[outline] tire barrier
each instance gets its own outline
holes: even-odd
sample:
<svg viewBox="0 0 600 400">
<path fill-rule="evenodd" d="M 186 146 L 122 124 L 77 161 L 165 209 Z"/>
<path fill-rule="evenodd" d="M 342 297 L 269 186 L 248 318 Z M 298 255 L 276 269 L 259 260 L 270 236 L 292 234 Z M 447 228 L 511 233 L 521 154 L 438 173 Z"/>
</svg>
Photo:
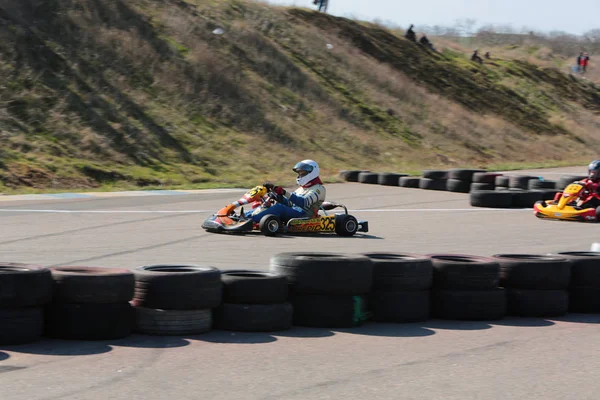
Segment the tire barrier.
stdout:
<svg viewBox="0 0 600 400">
<path fill-rule="evenodd" d="M 378 182 L 379 175 L 378 173 L 368 172 L 360 172 L 358 176 L 358 182 L 362 183 L 373 184 L 377 184 Z"/>
<path fill-rule="evenodd" d="M 506 316 L 541 317 L 559 317 L 571 312 L 600 314 L 600 252 L 567 251 L 555 254 L 498 254 L 488 257 L 459 254 L 370 253 L 358 254 L 318 253 L 280 253 L 271 257 L 269 271 L 239 270 L 221 271 L 214 268 L 191 265 L 153 265 L 127 270 L 93 267 L 63 267 L 51 268 L 22 264 L 0 264 L 0 344 L 9 345 L 33 342 L 44 336 L 78 340 L 101 340 L 123 338 L 133 331 L 151 335 L 193 335 L 209 331 L 213 327 L 229 331 L 266 332 L 286 330 L 295 325 L 328 328 L 347 328 L 359 326 L 370 319 L 377 322 L 401 323 L 423 321 L 432 318 L 455 320 L 498 320 Z"/>
<path fill-rule="evenodd" d="M 573 182 L 582 180 L 583 179 L 587 178 L 587 176 L 585 175 L 565 175 L 567 176 L 562 176 L 557 182 L 555 188 L 560 191 L 565 190 L 566 186 Z"/>
<path fill-rule="evenodd" d="M 446 191 L 447 181 L 448 180 L 444 179 L 422 178 L 420 178 L 419 183 L 419 189 Z"/>
<path fill-rule="evenodd" d="M 408 176 L 408 174 L 393 173 L 389 173 L 385 172 L 387 173 L 379 173 L 378 176 L 378 184 L 382 185 L 391 186 L 398 186 L 399 184 L 399 178 Z"/>
<path fill-rule="evenodd" d="M 398 186 L 402 187 L 413 188 L 418 188 L 419 186 L 420 178 L 418 177 L 400 177 L 399 180 Z"/>
<path fill-rule="evenodd" d="M 369 257 L 359 255 L 355 256 L 333 253 L 291 253 L 277 254 L 270 259 L 270 271 L 287 277 L 290 287 L 290 302 L 293 307 L 293 324 L 301 326 L 332 328 L 348 328 L 360 325 L 370 317 L 367 308 L 367 295 L 370 293 L 373 279 L 373 265 Z"/>
<path fill-rule="evenodd" d="M 532 208 L 536 201 L 553 199 L 556 191 L 551 189 L 531 190 L 518 190 L 476 190 L 470 192 L 470 205 L 477 207 L 500 208 Z"/>
<path fill-rule="evenodd" d="M 134 317 L 133 309 L 129 302 L 133 296 L 135 284 L 133 273 L 128 270 L 111 268 L 66 266 L 50 268 L 53 284 L 52 302 L 46 306 L 45 319 L 45 334 L 50 337 L 62 339 L 81 340 L 104 340 L 124 338 L 132 333 Z"/>
<path fill-rule="evenodd" d="M 209 267 L 193 265 L 153 265 L 137 267 L 133 271 L 135 278 L 135 290 L 132 301 L 135 311 L 135 328 L 136 332 L 154 335 L 185 335 L 205 333 L 212 328 L 212 309 L 218 307 L 221 303 L 223 290 L 221 280 L 221 271 L 213 267 Z"/>
<path fill-rule="evenodd" d="M 52 300 L 52 279 L 50 270 L 42 266 L 19 263 L 0 263 L 0 344 L 24 344 L 39 340 L 43 333 L 44 318 L 43 307 Z"/>
<path fill-rule="evenodd" d="M 367 170 L 343 170 L 345 171 L 340 171 L 340 177 L 346 181 L 351 182 L 359 182 L 358 179 L 360 173 L 363 172 L 371 172 Z"/>
<path fill-rule="evenodd" d="M 293 306 L 288 302 L 288 284 L 286 276 L 267 271 L 233 270 L 222 272 L 221 279 L 223 286 L 223 297 L 222 304 L 215 308 L 213 315 L 215 328 L 225 330 L 255 332 L 265 332 L 286 330 L 292 327 Z"/>
</svg>

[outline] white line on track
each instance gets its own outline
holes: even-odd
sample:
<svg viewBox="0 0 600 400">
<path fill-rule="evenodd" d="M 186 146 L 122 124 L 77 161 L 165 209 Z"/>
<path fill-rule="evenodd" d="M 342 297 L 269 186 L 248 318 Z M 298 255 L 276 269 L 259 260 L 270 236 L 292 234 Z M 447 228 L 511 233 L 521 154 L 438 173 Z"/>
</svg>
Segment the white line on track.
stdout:
<svg viewBox="0 0 600 400">
<path fill-rule="evenodd" d="M 171 213 L 175 214 L 182 213 L 203 213 L 214 212 L 217 210 L 63 210 L 41 209 L 0 209 L 0 213 L 51 213 L 96 214 L 131 214 L 154 213 Z M 470 212 L 525 211 L 531 211 L 531 208 L 515 209 L 481 208 L 447 209 L 440 208 L 436 209 L 424 208 L 426 209 L 365 209 L 347 210 L 350 212 L 370 212 L 375 213 L 379 212 L 383 213 L 396 212 Z"/>
</svg>

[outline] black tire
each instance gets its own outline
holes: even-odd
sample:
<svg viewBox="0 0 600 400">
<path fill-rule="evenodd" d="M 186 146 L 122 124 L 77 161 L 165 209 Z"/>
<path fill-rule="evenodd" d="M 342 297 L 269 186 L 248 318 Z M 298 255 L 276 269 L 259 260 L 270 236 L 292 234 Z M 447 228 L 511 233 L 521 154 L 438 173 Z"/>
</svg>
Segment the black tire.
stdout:
<svg viewBox="0 0 600 400">
<path fill-rule="evenodd" d="M 368 311 L 367 298 L 363 296 L 340 295 L 292 294 L 290 301 L 293 307 L 293 325 L 302 326 L 324 328 L 349 328 L 361 325 L 366 320 L 370 318 L 370 314 Z"/>
<path fill-rule="evenodd" d="M 260 304 L 281 303 L 287 301 L 288 295 L 288 282 L 286 277 L 269 271 L 235 270 L 222 271 L 221 278 L 223 285 L 223 303 L 250 304 Z"/>
<path fill-rule="evenodd" d="M 421 178 L 419 181 L 419 188 L 427 190 L 434 190 L 445 191 L 446 189 L 446 180 L 444 179 L 437 179 Z"/>
<path fill-rule="evenodd" d="M 214 321 L 214 326 L 216 329 L 247 332 L 262 332 L 283 331 L 291 328 L 292 324 L 293 308 L 291 304 L 287 302 L 276 304 L 233 304 L 225 303 L 216 308 L 213 313 Z"/>
<path fill-rule="evenodd" d="M 54 303 L 46 305 L 45 316 L 45 335 L 54 338 L 78 340 L 105 340 L 122 338 L 131 334 L 134 324 L 134 312 L 132 307 L 128 302 L 122 303 L 96 304 Z"/>
<path fill-rule="evenodd" d="M 261 218 L 259 225 L 259 230 L 266 236 L 275 236 L 281 229 L 282 225 L 281 221 L 279 217 L 275 215 L 266 215 Z"/>
<path fill-rule="evenodd" d="M 349 170 L 345 172 L 344 179 L 349 182 L 358 182 L 358 178 L 360 173 L 363 172 L 368 172 L 370 171 L 362 170 Z"/>
<path fill-rule="evenodd" d="M 451 169 L 448 173 L 448 179 L 464 181 L 471 183 L 473 179 L 473 175 L 476 173 L 482 173 L 486 172 L 485 170 L 475 169 Z"/>
<path fill-rule="evenodd" d="M 505 292 L 501 287 L 488 290 L 476 290 L 456 291 L 452 290 L 432 291 L 432 316 L 436 318 L 452 320 L 498 320 L 503 318 L 506 314 L 506 310 L 507 306 Z"/>
<path fill-rule="evenodd" d="M 433 267 L 433 288 L 437 290 L 482 290 L 493 289 L 498 286 L 499 278 L 499 263 L 491 258 L 476 256 L 456 254 L 430 254 L 431 260 Z"/>
<path fill-rule="evenodd" d="M 448 171 L 444 170 L 423 170 L 422 175 L 423 178 L 434 180 L 446 180 L 448 177 Z"/>
<path fill-rule="evenodd" d="M 495 190 L 495 184 L 493 183 L 484 183 L 474 182 L 470 184 L 470 191 L 485 190 Z"/>
<path fill-rule="evenodd" d="M 509 177 L 507 176 L 500 175 L 495 177 L 494 183 L 496 186 L 497 187 L 503 187 L 507 189 L 508 189 L 509 185 Z"/>
<path fill-rule="evenodd" d="M 42 266 L 18 263 L 0 263 L 0 308 L 21 308 L 41 306 L 49 302 L 52 297 L 52 279 L 50 270 Z"/>
<path fill-rule="evenodd" d="M 556 185 L 555 181 L 548 180 L 532 179 L 528 181 L 528 188 L 526 188 L 530 190 L 547 189 L 555 189 Z"/>
<path fill-rule="evenodd" d="M 53 300 L 67 303 L 112 303 L 129 302 L 133 297 L 135 286 L 135 279 L 134 275 L 130 270 L 109 268 L 93 267 L 76 267 L 66 266 L 64 267 L 54 267 L 50 269 L 54 283 L 53 288 Z"/>
<path fill-rule="evenodd" d="M 582 251 L 569 251 L 565 252 L 560 252 L 555 255 L 567 258 L 571 263 L 570 287 L 587 287 L 600 288 L 600 252 Z"/>
<path fill-rule="evenodd" d="M 513 201 L 512 208 L 532 208 L 535 202 L 542 200 L 547 200 L 544 192 L 536 190 L 524 190 L 513 193 Z"/>
<path fill-rule="evenodd" d="M 136 281 L 136 286 L 134 296 L 134 306 L 156 309 L 187 310 L 214 308 L 221 303 L 222 297 L 221 271 L 213 267 L 190 265 L 154 265 L 137 267 L 133 271 Z"/>
<path fill-rule="evenodd" d="M 568 311 L 568 293 L 564 290 L 535 290 L 507 289 L 507 293 L 508 315 L 527 317 L 556 317 L 565 315 Z"/>
<path fill-rule="evenodd" d="M 565 175 L 567 176 L 562 176 L 557 182 L 555 188 L 560 191 L 564 190 L 568 185 L 574 182 L 582 180 L 587 178 L 587 176 L 585 175 Z"/>
<path fill-rule="evenodd" d="M 270 259 L 270 270 L 279 274 L 286 276 L 296 293 L 315 294 L 350 295 L 367 293 L 371 290 L 373 275 L 373 264 L 369 257 L 358 255 L 351 255 L 331 253 L 310 253 L 293 252 L 277 254 Z"/>
<path fill-rule="evenodd" d="M 496 186 L 494 190 L 499 191 L 507 191 L 510 189 L 506 186 Z"/>
<path fill-rule="evenodd" d="M 135 307 L 135 331 L 142 334 L 164 336 L 172 336 L 193 335 L 205 333 L 211 330 L 213 324 L 212 313 L 212 309 L 194 310 L 173 310 L 151 309 L 140 307 Z"/>
<path fill-rule="evenodd" d="M 535 176 L 519 175 L 513 175 L 509 177 L 509 188 L 516 188 L 526 190 L 528 189 L 530 180 L 539 180 L 539 177 Z"/>
<path fill-rule="evenodd" d="M 471 183 L 468 181 L 459 180 L 455 179 L 448 179 L 446 182 L 446 189 L 451 192 L 467 193 L 470 191 L 470 187 Z"/>
<path fill-rule="evenodd" d="M 348 214 L 337 214 L 335 217 L 335 231 L 337 235 L 347 237 L 353 236 L 357 231 L 359 227 L 357 219 L 353 216 Z"/>
<path fill-rule="evenodd" d="M 360 172 L 358 176 L 358 182 L 362 183 L 371 184 L 377 184 L 378 182 L 378 178 L 379 174 L 378 173 L 370 172 Z"/>
<path fill-rule="evenodd" d="M 401 187 L 414 188 L 418 188 L 419 186 L 420 178 L 416 177 L 400 177 L 398 183 L 399 186 Z"/>
<path fill-rule="evenodd" d="M 569 293 L 569 312 L 578 313 L 587 313 L 600 314 L 600 288 L 596 287 L 572 287 Z"/>
<path fill-rule="evenodd" d="M 484 183 L 493 184 L 495 185 L 496 178 L 500 176 L 502 176 L 502 174 L 498 173 L 480 172 L 482 173 L 475 173 L 473 176 L 472 182 L 475 183 Z"/>
<path fill-rule="evenodd" d="M 548 255 L 524 254 L 497 254 L 491 257 L 496 260 L 500 265 L 500 285 L 507 288 L 524 289 L 550 290 L 567 289 L 569 285 L 571 272 L 571 262 L 564 257 Z"/>
<path fill-rule="evenodd" d="M 378 322 L 387 322 L 400 323 L 424 321 L 428 319 L 430 314 L 430 293 L 428 289 L 423 291 L 376 291 L 372 292 L 369 298 L 369 305 L 373 314 L 372 319 Z"/>
<path fill-rule="evenodd" d="M 24 344 L 34 342 L 40 339 L 43 333 L 43 324 L 44 320 L 42 307 L 30 307 L 32 308 L 9 309 L 0 309 L 0 345 L 5 345 Z"/>
<path fill-rule="evenodd" d="M 365 253 L 364 255 L 370 258 L 373 263 L 373 280 L 372 291 L 388 291 L 392 292 L 407 291 L 422 291 L 431 288 L 433 276 L 433 267 L 430 258 L 424 255 L 405 253 Z"/>
<path fill-rule="evenodd" d="M 476 207 L 499 208 L 510 208 L 512 205 L 513 193 L 509 191 L 486 191 L 478 190 L 476 191 L 471 191 L 470 196 L 470 205 Z"/>
<path fill-rule="evenodd" d="M 382 185 L 391 186 L 398 186 L 399 182 L 399 178 L 408 176 L 408 174 L 392 173 L 379 173 L 378 178 L 378 184 Z"/>
</svg>

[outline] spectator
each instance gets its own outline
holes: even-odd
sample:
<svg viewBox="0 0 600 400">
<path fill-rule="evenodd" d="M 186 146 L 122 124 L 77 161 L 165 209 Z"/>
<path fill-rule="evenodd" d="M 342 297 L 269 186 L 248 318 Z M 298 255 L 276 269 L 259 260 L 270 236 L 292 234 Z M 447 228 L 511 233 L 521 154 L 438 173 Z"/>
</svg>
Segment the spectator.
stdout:
<svg viewBox="0 0 600 400">
<path fill-rule="evenodd" d="M 583 52 L 580 52 L 580 53 L 577 58 L 576 64 L 577 68 L 577 72 L 581 72 L 581 60 L 583 56 Z"/>
<path fill-rule="evenodd" d="M 588 65 L 589 59 L 589 54 L 586 52 L 584 52 L 582 56 L 580 61 L 581 73 L 585 73 Z"/>
<path fill-rule="evenodd" d="M 412 23 L 405 35 L 405 38 L 412 41 L 416 43 L 417 41 L 416 35 L 414 31 L 413 30 L 414 25 Z"/>
<path fill-rule="evenodd" d="M 423 34 L 419 41 L 420 44 L 427 48 L 431 49 L 432 51 L 436 51 L 431 42 L 426 36 L 427 35 Z"/>
<path fill-rule="evenodd" d="M 491 59 L 491 55 L 489 51 L 487 52 L 486 52 L 484 56 L 485 56 L 486 59 Z"/>
<path fill-rule="evenodd" d="M 483 60 L 482 59 L 478 54 L 478 50 L 475 50 L 472 55 L 471 60 L 472 61 L 479 62 L 477 63 L 483 64 Z"/>
</svg>

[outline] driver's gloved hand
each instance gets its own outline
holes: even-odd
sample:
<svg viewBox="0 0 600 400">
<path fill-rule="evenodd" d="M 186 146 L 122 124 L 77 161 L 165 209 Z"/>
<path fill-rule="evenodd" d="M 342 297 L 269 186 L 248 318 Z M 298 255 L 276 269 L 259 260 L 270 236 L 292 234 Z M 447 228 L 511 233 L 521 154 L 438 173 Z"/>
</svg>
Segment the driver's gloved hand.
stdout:
<svg viewBox="0 0 600 400">
<path fill-rule="evenodd" d="M 269 182 L 265 182 L 264 184 L 263 182 L 263 186 L 269 191 L 272 191 L 274 187 L 274 184 L 273 184 Z"/>
<path fill-rule="evenodd" d="M 281 187 L 280 186 L 276 186 L 271 190 L 274 191 L 278 196 L 282 196 L 285 195 L 286 191 Z"/>
</svg>

